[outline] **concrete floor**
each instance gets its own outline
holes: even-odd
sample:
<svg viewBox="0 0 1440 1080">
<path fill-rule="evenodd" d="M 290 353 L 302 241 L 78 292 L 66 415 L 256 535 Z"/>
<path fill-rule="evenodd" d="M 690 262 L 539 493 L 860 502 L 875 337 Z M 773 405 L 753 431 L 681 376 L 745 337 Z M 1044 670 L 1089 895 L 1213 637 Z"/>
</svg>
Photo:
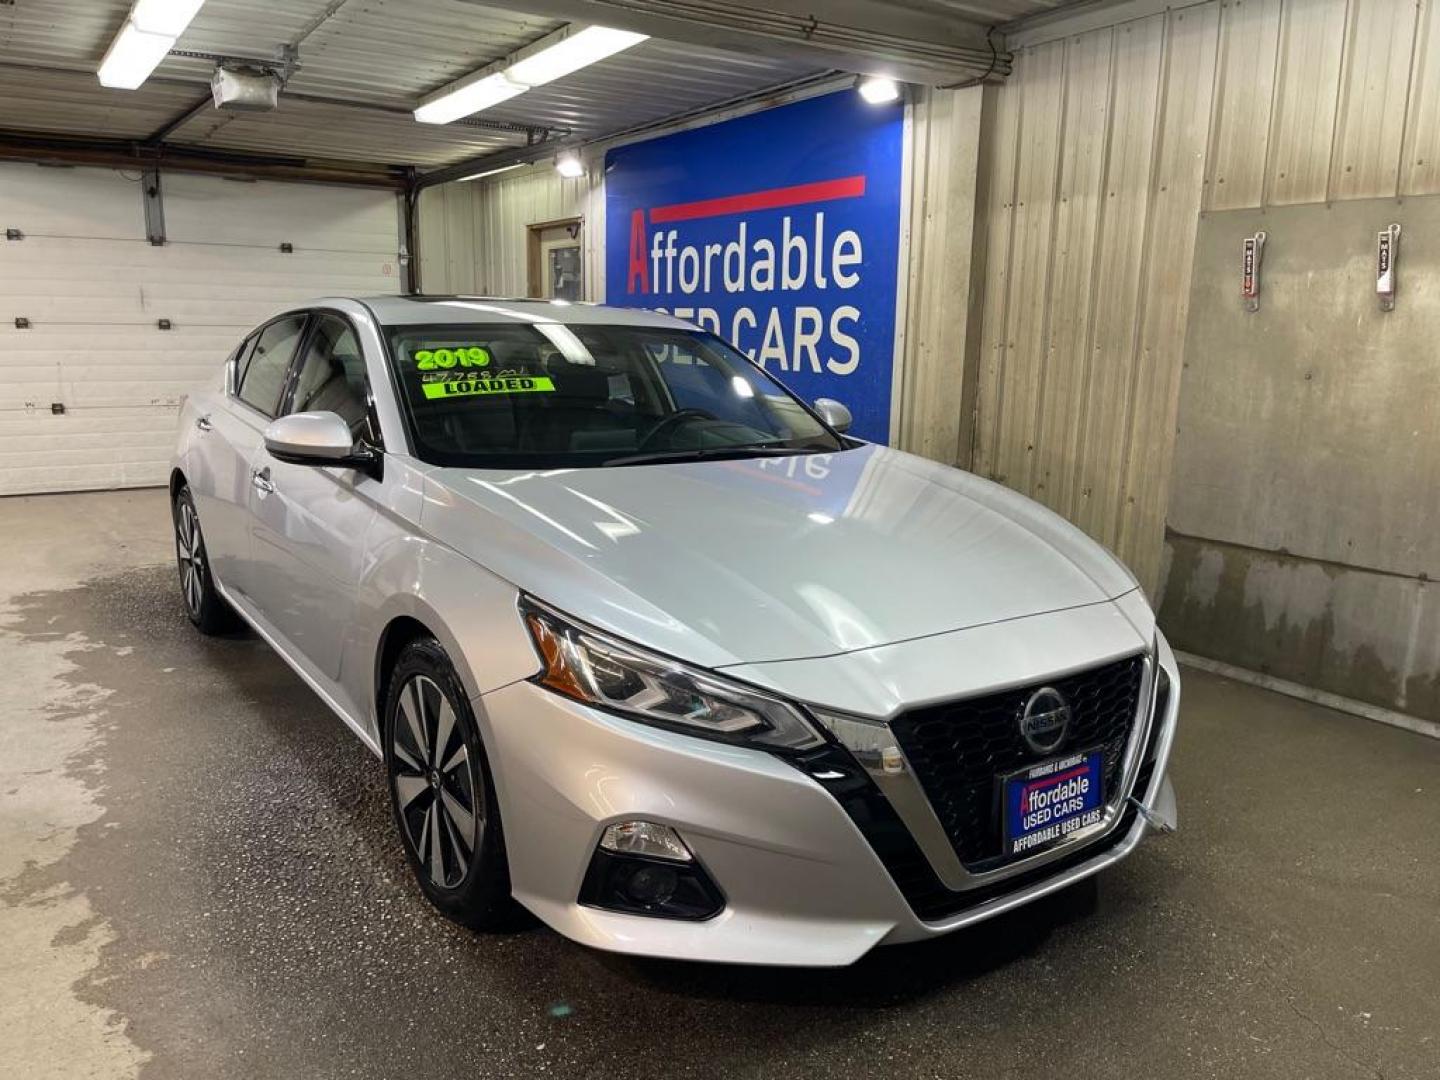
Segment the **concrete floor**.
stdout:
<svg viewBox="0 0 1440 1080">
<path fill-rule="evenodd" d="M 255 638 L 203 639 L 185 622 L 174 578 L 163 492 L 0 499 L 0 673 L 0 1075 L 29 1077 L 564 1077 L 861 1076 L 920 1077 L 1440 1077 L 1440 743 L 1193 671 L 1186 676 L 1182 729 L 1172 769 L 1180 797 L 1182 832 L 1150 843 L 1101 879 L 1095 911 L 1053 902 L 926 945 L 880 950 L 852 969 L 828 972 L 719 968 L 618 959 L 573 946 L 542 927 L 501 937 L 476 937 L 434 915 L 409 881 L 388 816 L 380 766 L 277 659 Z"/>
</svg>

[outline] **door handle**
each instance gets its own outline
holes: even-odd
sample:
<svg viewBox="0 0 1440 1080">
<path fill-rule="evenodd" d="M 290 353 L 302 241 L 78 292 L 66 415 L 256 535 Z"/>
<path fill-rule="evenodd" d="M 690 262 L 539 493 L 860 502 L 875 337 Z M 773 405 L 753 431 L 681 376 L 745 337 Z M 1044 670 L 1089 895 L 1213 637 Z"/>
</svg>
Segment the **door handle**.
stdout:
<svg viewBox="0 0 1440 1080">
<path fill-rule="evenodd" d="M 251 483 L 261 494 L 269 494 L 275 492 L 275 486 L 270 478 L 270 469 L 267 467 L 251 470 Z"/>
<path fill-rule="evenodd" d="M 195 427 L 202 432 L 207 432 L 212 430 L 213 426 L 209 418 L 208 414 L 198 417 L 195 421 Z"/>
</svg>

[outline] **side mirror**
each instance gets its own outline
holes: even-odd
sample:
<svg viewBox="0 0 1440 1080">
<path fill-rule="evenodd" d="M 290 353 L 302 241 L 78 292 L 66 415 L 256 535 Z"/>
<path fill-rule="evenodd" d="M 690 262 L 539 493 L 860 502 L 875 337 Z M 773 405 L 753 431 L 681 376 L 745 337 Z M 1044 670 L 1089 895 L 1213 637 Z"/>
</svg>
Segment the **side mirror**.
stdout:
<svg viewBox="0 0 1440 1080">
<path fill-rule="evenodd" d="M 337 466 L 372 470 L 379 456 L 369 448 L 356 446 L 348 424 L 335 412 L 317 411 L 291 414 L 277 419 L 268 425 L 263 436 L 266 449 L 276 460 L 291 464 L 318 466 Z"/>
<path fill-rule="evenodd" d="M 843 434 L 849 430 L 853 422 L 853 418 L 849 409 L 842 403 L 836 400 L 828 398 L 820 398 L 815 400 L 814 405 L 821 418 L 834 430 Z"/>
</svg>

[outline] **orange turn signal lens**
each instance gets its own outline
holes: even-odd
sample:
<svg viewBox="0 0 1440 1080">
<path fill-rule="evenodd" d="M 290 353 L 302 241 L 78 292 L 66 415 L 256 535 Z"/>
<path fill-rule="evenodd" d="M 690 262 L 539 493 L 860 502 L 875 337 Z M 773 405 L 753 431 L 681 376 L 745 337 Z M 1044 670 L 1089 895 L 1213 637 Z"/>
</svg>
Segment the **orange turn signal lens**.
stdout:
<svg viewBox="0 0 1440 1080">
<path fill-rule="evenodd" d="M 538 680 L 540 684 L 558 692 L 582 701 L 591 701 L 593 696 L 586 691 L 567 653 L 563 640 L 551 625 L 535 613 L 526 613 L 527 623 L 544 662 L 544 670 Z"/>
</svg>

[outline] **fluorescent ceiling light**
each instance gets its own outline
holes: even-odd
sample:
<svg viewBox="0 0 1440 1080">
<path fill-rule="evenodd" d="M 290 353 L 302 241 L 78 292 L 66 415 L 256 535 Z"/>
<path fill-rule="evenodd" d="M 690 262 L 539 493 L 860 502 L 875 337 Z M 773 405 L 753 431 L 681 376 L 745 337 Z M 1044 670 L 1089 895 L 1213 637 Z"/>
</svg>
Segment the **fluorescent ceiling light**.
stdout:
<svg viewBox="0 0 1440 1080">
<path fill-rule="evenodd" d="M 178 37 L 188 26 L 203 4 L 205 0 L 137 0 L 131 12 L 130 18 L 138 29 L 146 33 L 168 35 Z"/>
<path fill-rule="evenodd" d="M 863 99 L 868 103 L 877 105 L 894 101 L 898 99 L 900 95 L 899 87 L 895 81 L 888 78 L 871 76 L 862 79 L 858 85 L 858 90 Z"/>
<path fill-rule="evenodd" d="M 132 20 L 127 19 L 125 24 L 110 45 L 97 72 L 100 83 L 106 87 L 132 90 L 141 86 L 168 53 L 176 40 L 175 36 L 144 33 L 137 29 Z"/>
<path fill-rule="evenodd" d="M 590 26 L 579 30 L 568 29 L 557 32 L 554 44 L 542 47 L 496 70 L 472 75 L 428 96 L 414 111 L 417 121 L 440 124 L 448 123 L 499 104 L 532 88 L 543 85 L 614 55 L 646 39 L 646 35 L 599 26 Z"/>
<path fill-rule="evenodd" d="M 173 47 L 177 39 L 186 29 L 205 0 L 137 0 L 120 31 L 112 41 L 97 72 L 100 83 L 109 88 L 135 89 L 142 85 Z"/>
<path fill-rule="evenodd" d="M 524 167 L 528 162 L 520 162 L 512 164 L 493 168 L 457 178 L 456 182 L 470 181 L 503 173 L 516 169 Z"/>
<path fill-rule="evenodd" d="M 534 54 L 515 62 L 505 69 L 506 78 L 528 87 L 540 86 L 612 56 L 645 40 L 647 35 L 600 26 L 590 26 Z"/>
<path fill-rule="evenodd" d="M 556 171 L 564 178 L 577 178 L 584 175 L 585 168 L 578 154 L 572 151 L 565 151 L 558 155 L 555 162 Z"/>
<path fill-rule="evenodd" d="M 416 108 L 414 112 L 416 120 L 427 123 L 444 124 L 501 103 L 523 92 L 527 88 L 511 83 L 502 73 L 495 73 L 447 91 L 440 96 Z"/>
</svg>

